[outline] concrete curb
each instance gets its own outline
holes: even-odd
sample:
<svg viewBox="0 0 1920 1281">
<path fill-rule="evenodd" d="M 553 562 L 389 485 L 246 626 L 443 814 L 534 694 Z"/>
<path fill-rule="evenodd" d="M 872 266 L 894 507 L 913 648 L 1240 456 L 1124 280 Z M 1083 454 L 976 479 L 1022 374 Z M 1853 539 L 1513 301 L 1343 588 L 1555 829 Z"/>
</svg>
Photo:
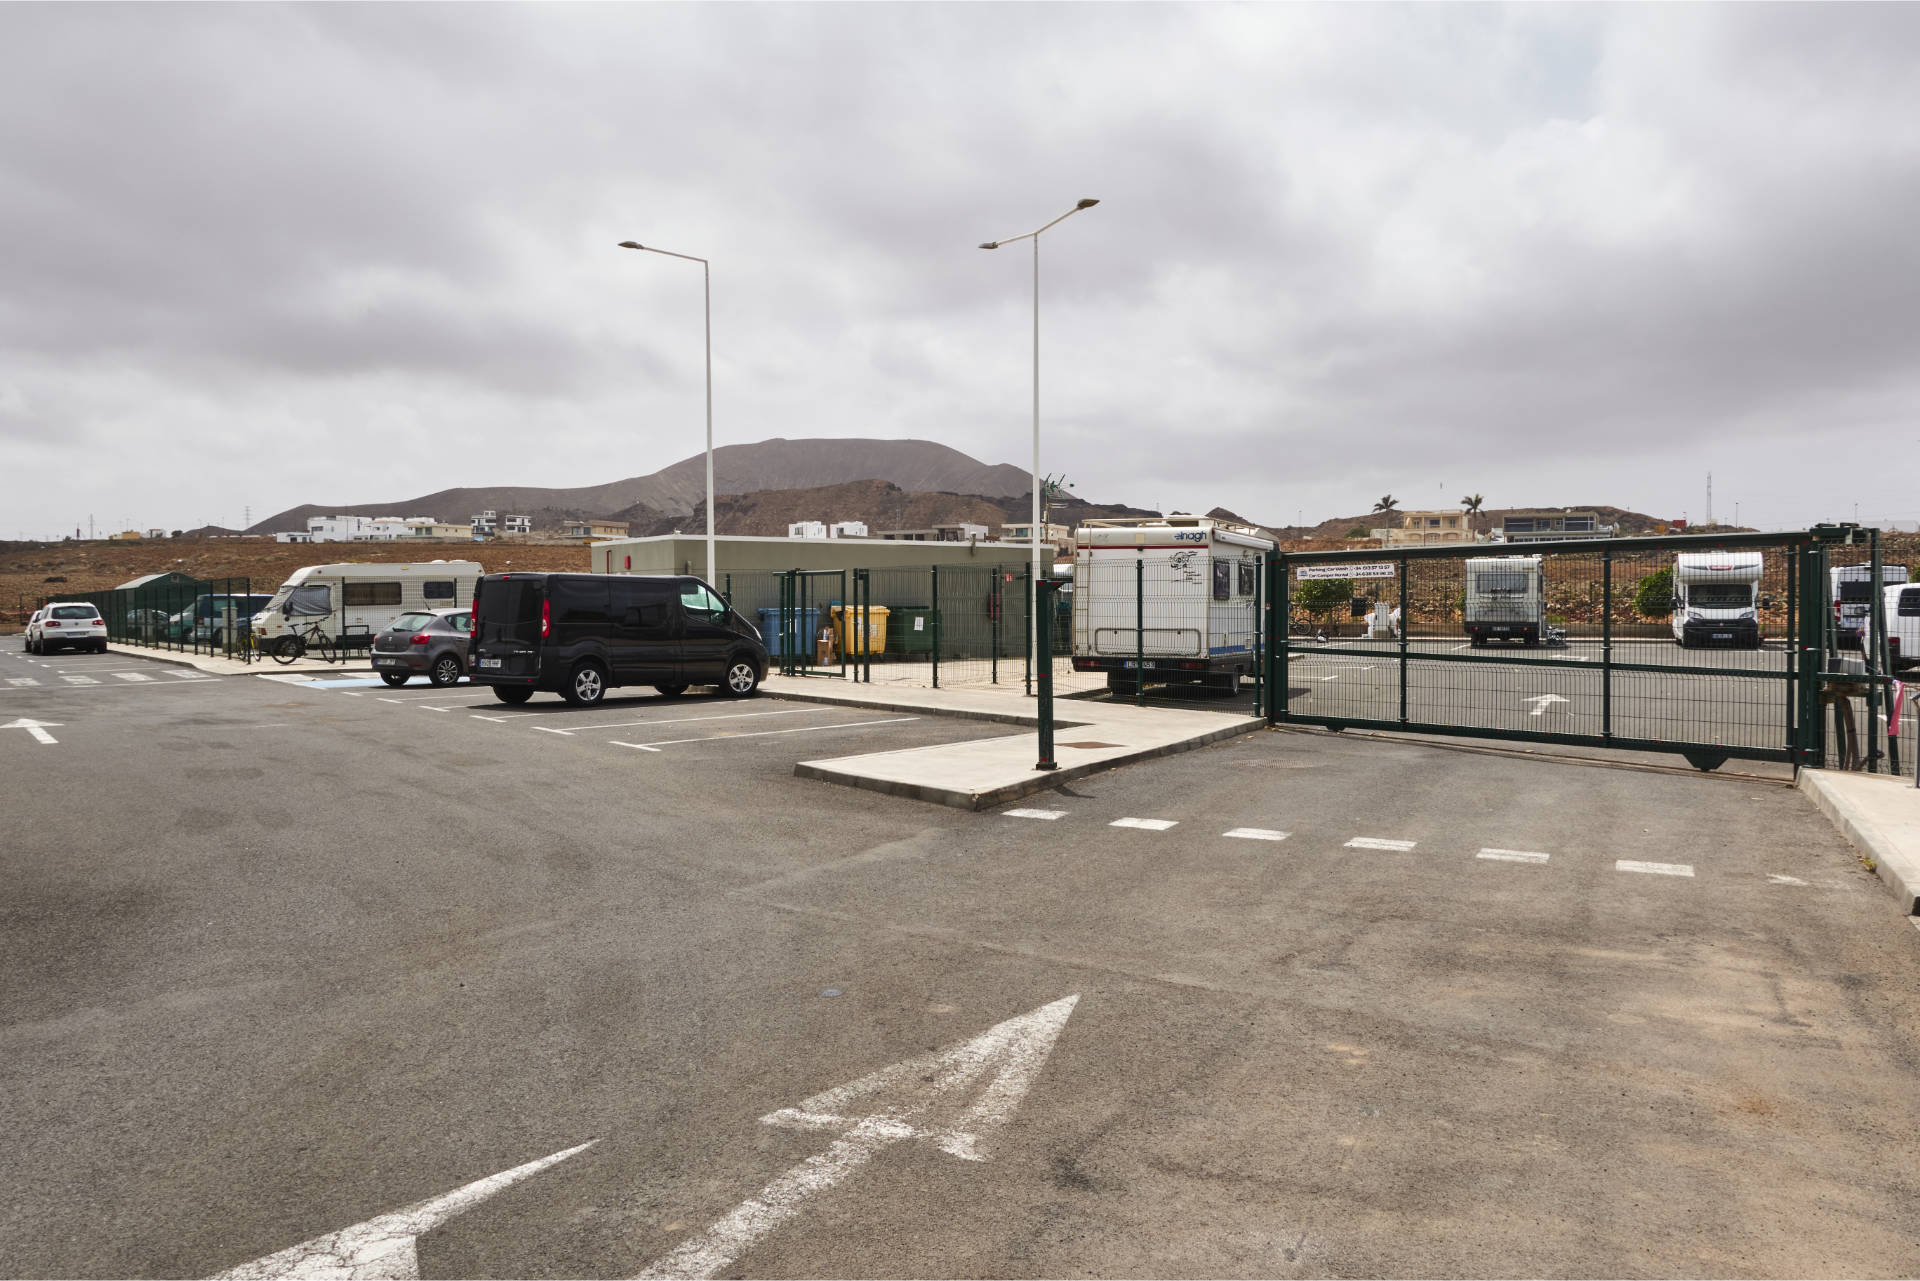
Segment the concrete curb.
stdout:
<svg viewBox="0 0 1920 1281">
<path fill-rule="evenodd" d="M 360 675 L 376 673 L 372 666 L 360 667 L 329 665 L 317 668 L 275 664 L 264 658 L 252 664 L 238 664 L 243 670 L 232 670 L 237 661 L 209 655 L 197 655 L 175 651 L 156 650 L 138 646 L 112 645 L 109 651 L 159 662 L 186 666 L 215 675 L 247 675 L 302 674 L 318 672 L 343 673 Z"/>
<path fill-rule="evenodd" d="M 853 771 L 837 770 L 832 763 L 801 763 L 795 766 L 795 776 L 971 811 L 982 810 L 1114 767 L 1187 751 L 1265 728 L 1264 720 L 1249 718 L 1199 735 L 1033 775 L 981 792 L 871 778 Z M 944 708 L 948 715 L 967 715 Z"/>
<path fill-rule="evenodd" d="M 1848 783 L 1849 775 L 1836 780 L 1827 770 L 1800 770 L 1796 787 L 1810 796 L 1818 808 L 1832 821 L 1849 842 L 1872 858 L 1876 875 L 1893 891 L 1902 912 L 1910 916 L 1920 914 L 1920 845 L 1912 840 L 1902 842 L 1881 818 L 1849 792 L 1859 785 Z M 1920 825 L 1920 794 L 1901 782 L 1917 809 L 1915 823 Z"/>
<path fill-rule="evenodd" d="M 918 703 L 897 698 L 877 699 L 827 693 L 797 692 L 783 686 L 780 690 L 765 690 L 766 696 L 792 701 L 799 701 L 872 710 L 900 711 L 919 715 L 958 718 L 1036 728 L 1038 724 L 1037 714 L 983 711 L 937 704 Z M 1086 723 L 1056 719 L 1056 728 L 1080 728 Z"/>
</svg>

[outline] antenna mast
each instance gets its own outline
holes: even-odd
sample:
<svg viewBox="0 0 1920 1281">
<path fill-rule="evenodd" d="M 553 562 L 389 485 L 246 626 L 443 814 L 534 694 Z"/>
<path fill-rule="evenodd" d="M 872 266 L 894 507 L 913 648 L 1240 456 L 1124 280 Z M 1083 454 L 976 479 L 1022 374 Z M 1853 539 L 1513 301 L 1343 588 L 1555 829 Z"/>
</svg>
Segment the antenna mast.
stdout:
<svg viewBox="0 0 1920 1281">
<path fill-rule="evenodd" d="M 1710 470 L 1706 476 L 1706 494 L 1705 525 L 1712 526 L 1714 522 L 1712 503 L 1712 478 Z"/>
</svg>

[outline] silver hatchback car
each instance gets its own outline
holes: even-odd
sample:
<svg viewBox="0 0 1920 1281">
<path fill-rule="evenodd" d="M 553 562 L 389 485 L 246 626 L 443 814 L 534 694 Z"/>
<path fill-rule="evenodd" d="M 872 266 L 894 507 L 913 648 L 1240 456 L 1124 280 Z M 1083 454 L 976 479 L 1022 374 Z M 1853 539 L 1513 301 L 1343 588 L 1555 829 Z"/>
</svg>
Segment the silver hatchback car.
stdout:
<svg viewBox="0 0 1920 1281">
<path fill-rule="evenodd" d="M 441 687 L 455 685 L 465 674 L 471 619 L 470 608 L 410 612 L 401 615 L 374 639 L 371 662 L 387 686 L 400 687 L 415 675 L 425 675 L 432 685 Z"/>
</svg>

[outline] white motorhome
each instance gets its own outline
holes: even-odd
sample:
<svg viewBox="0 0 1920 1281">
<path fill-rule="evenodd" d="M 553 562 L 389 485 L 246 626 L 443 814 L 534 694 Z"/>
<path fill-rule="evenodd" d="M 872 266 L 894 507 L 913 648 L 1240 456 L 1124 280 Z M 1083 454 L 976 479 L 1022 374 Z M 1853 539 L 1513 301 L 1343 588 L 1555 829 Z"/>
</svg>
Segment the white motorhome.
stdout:
<svg viewBox="0 0 1920 1281">
<path fill-rule="evenodd" d="M 484 568 L 476 562 L 438 560 L 424 563 L 335 563 L 306 566 L 295 571 L 251 622 L 256 646 L 266 648 L 279 638 L 316 623 L 329 638 L 370 636 L 384 629 L 402 613 L 453 607 L 470 602 Z"/>
<path fill-rule="evenodd" d="M 1894 671 L 1898 672 L 1920 664 L 1920 585 L 1909 585 L 1903 578 L 1901 582 L 1884 587 L 1884 616 L 1890 664 Z"/>
<path fill-rule="evenodd" d="M 1673 635 L 1682 647 L 1724 646 L 1759 649 L 1761 640 L 1758 616 L 1760 582 L 1765 560 L 1761 552 L 1684 552 L 1677 555 L 1674 571 Z"/>
<path fill-rule="evenodd" d="M 1872 595 L 1871 564 L 1829 567 L 1829 600 L 1834 619 L 1837 643 L 1842 648 L 1858 649 L 1869 614 Z M 1881 588 L 1906 584 L 1909 580 L 1908 567 L 1902 564 L 1883 563 L 1881 567 Z"/>
<path fill-rule="evenodd" d="M 1467 558 L 1464 563 L 1466 578 L 1463 608 L 1464 625 L 1471 645 L 1482 646 L 1493 640 L 1514 641 L 1537 646 L 1547 632 L 1541 556 L 1511 555 L 1507 556 Z"/>
<path fill-rule="evenodd" d="M 1105 671 L 1110 690 L 1134 692 L 1142 663 L 1148 683 L 1198 683 L 1224 691 L 1237 690 L 1241 676 L 1253 674 L 1260 621 L 1256 608 L 1261 567 L 1275 543 L 1251 528 L 1204 517 L 1178 516 L 1090 521 L 1076 529 L 1072 603 L 1075 671 Z"/>
</svg>

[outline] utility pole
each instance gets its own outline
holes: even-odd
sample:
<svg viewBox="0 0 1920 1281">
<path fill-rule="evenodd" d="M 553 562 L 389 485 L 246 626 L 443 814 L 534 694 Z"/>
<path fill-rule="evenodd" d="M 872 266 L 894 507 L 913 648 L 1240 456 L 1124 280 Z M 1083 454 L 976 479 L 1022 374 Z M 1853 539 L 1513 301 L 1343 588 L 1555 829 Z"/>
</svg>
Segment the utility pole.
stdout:
<svg viewBox="0 0 1920 1281">
<path fill-rule="evenodd" d="M 94 516 L 90 513 L 88 519 L 88 540 L 92 541 L 95 536 Z"/>
<path fill-rule="evenodd" d="M 1706 477 L 1706 493 L 1705 524 L 1710 527 L 1715 523 L 1713 515 L 1712 502 L 1712 478 L 1710 470 Z"/>
</svg>

